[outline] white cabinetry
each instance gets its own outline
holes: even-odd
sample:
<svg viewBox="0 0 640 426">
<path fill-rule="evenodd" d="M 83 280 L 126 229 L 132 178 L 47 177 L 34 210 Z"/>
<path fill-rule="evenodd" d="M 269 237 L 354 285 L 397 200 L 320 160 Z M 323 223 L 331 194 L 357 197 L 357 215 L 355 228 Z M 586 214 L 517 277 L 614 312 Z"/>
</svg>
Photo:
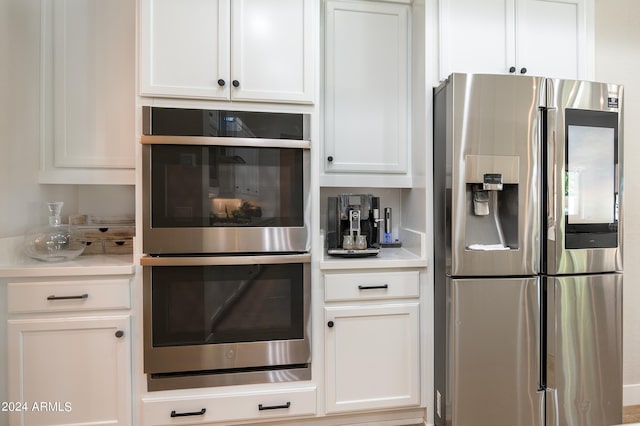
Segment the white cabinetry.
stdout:
<svg viewBox="0 0 640 426">
<path fill-rule="evenodd" d="M 135 3 L 128 0 L 57 0 L 43 2 L 42 51 L 42 132 L 39 183 L 134 184 L 135 149 Z"/>
<path fill-rule="evenodd" d="M 22 403 L 24 410 L 10 412 L 10 425 L 93 425 L 98 424 L 131 425 L 131 357 L 130 286 L 128 277 L 108 279 L 75 279 L 68 281 L 9 282 L 8 287 L 8 374 L 9 400 Z"/>
<path fill-rule="evenodd" d="M 371 186 L 411 186 L 409 161 L 410 139 L 410 71 L 409 61 L 411 25 L 410 6 L 405 4 L 364 1 L 327 0 L 326 5 L 325 34 L 324 135 L 324 171 L 320 184 L 327 186 L 363 186 L 357 175 L 373 174 L 384 177 L 372 185 L 372 180 L 365 178 Z"/>
<path fill-rule="evenodd" d="M 315 14 L 313 0 L 141 0 L 141 95 L 228 100 L 309 103 L 313 102 L 314 60 L 313 55 L 316 26 L 313 21 Z"/>
<path fill-rule="evenodd" d="M 175 397 L 160 394 L 156 396 L 149 394 L 142 399 L 142 426 L 158 426 L 182 424 L 194 425 L 199 424 L 228 424 L 233 421 L 250 421 L 274 419 L 286 420 L 287 417 L 310 416 L 316 413 L 316 386 L 294 385 L 282 387 L 269 385 L 261 390 L 251 391 L 222 391 L 214 394 L 190 390 L 187 394 L 181 391 L 176 393 Z"/>
<path fill-rule="evenodd" d="M 440 77 L 444 79 L 453 72 L 489 73 L 504 74 L 511 73 L 574 79 L 591 79 L 593 75 L 593 7 L 593 0 L 489 0 L 480 2 L 473 0 L 440 0 Z"/>
<path fill-rule="evenodd" d="M 379 410 L 415 406 L 420 404 L 419 286 L 419 271 L 394 271 L 392 272 L 364 273 L 356 272 L 325 273 L 325 316 L 325 361 L 326 413 Z"/>
</svg>

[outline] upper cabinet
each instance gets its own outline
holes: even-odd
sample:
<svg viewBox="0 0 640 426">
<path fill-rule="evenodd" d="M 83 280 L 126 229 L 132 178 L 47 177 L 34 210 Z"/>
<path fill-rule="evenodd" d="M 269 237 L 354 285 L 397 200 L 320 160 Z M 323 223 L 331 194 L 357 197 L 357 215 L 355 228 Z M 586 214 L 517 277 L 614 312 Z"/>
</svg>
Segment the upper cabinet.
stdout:
<svg viewBox="0 0 640 426">
<path fill-rule="evenodd" d="M 593 43 L 594 11 L 593 0 L 487 0 L 480 2 L 473 0 L 440 0 L 440 78 L 444 79 L 453 72 L 508 74 L 522 74 L 571 79 L 593 79 Z"/>
<path fill-rule="evenodd" d="M 324 97 L 324 131 L 323 158 L 324 168 L 320 183 L 325 186 L 411 186 L 410 169 L 408 158 L 410 150 L 410 69 L 411 9 L 407 4 L 360 1 L 327 0 L 325 8 Z"/>
<path fill-rule="evenodd" d="M 314 35 L 316 26 L 313 0 L 141 0 L 141 38 L 140 83 L 142 96 L 153 96 L 242 101 L 312 103 L 314 94 Z"/>
<path fill-rule="evenodd" d="M 41 152 L 39 183 L 74 184 L 134 184 L 135 149 L 135 3 L 128 0 L 52 0 L 42 2 L 42 57 Z"/>
</svg>

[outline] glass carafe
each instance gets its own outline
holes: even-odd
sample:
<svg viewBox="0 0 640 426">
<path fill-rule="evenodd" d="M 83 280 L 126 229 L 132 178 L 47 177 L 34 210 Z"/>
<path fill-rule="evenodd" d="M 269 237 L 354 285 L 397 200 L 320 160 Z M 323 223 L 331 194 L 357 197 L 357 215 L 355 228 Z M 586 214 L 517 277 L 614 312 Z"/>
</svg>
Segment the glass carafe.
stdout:
<svg viewBox="0 0 640 426">
<path fill-rule="evenodd" d="M 54 262 L 70 260 L 80 255 L 84 251 L 86 244 L 78 235 L 73 228 L 61 222 L 60 215 L 62 208 L 64 202 L 48 202 L 47 206 L 49 210 L 49 226 L 39 227 L 27 232 L 25 236 L 24 247 L 25 254 L 32 258 L 44 261 Z"/>
</svg>

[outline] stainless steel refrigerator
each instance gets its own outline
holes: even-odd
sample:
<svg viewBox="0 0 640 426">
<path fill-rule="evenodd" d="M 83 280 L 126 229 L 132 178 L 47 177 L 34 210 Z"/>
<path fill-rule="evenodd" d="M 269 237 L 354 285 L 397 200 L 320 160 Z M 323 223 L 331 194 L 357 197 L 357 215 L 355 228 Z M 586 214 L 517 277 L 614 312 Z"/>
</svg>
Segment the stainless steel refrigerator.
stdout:
<svg viewBox="0 0 640 426">
<path fill-rule="evenodd" d="M 434 415 L 436 425 L 467 426 L 602 426 L 622 423 L 622 206 L 623 88 L 619 85 L 526 76 L 453 74 L 434 91 L 435 366 Z"/>
</svg>

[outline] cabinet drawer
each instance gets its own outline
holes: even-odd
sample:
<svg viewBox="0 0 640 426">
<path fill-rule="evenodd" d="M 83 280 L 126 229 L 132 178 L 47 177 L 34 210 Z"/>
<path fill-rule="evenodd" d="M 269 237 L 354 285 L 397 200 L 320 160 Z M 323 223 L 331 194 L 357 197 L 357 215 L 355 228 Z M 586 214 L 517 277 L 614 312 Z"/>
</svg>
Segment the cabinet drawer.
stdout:
<svg viewBox="0 0 640 426">
<path fill-rule="evenodd" d="M 324 278 L 325 284 L 325 301 L 363 300 L 372 299 L 381 299 L 415 297 L 419 296 L 419 271 L 403 271 L 398 272 L 358 273 L 327 273 Z"/>
<path fill-rule="evenodd" d="M 259 420 L 286 417 L 313 415 L 316 413 L 316 386 L 309 386 L 292 389 L 245 393 L 235 393 L 218 395 L 191 397 L 181 397 L 143 398 L 143 426 L 182 425 L 187 424 L 192 425 L 219 422 L 226 422 L 248 420 Z"/>
<path fill-rule="evenodd" d="M 8 283 L 8 312 L 13 314 L 20 313 L 84 311 L 111 309 L 130 309 L 130 281 L 127 277 L 118 279 L 90 280 L 59 281 L 53 282 L 32 282 Z"/>
</svg>

